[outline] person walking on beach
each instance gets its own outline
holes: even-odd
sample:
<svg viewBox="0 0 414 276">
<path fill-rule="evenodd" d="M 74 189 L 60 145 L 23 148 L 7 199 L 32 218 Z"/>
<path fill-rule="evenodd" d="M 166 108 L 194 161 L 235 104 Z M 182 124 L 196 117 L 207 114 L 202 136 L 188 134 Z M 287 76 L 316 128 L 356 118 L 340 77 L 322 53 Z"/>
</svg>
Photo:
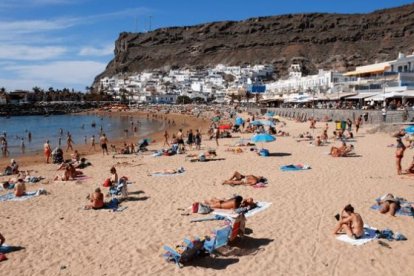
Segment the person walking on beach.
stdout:
<svg viewBox="0 0 414 276">
<path fill-rule="evenodd" d="M 51 157 L 51 151 L 52 153 L 51 148 L 49 142 L 49 140 L 47 140 L 44 145 L 43 148 L 44 146 L 44 154 L 46 158 L 46 163 L 49 163 L 50 155 Z"/>
<path fill-rule="evenodd" d="M 96 150 L 95 146 L 96 142 L 95 139 L 95 135 L 92 135 L 91 140 L 91 147 L 95 152 Z"/>
<path fill-rule="evenodd" d="M 397 139 L 397 145 L 396 154 L 396 158 L 397 174 L 400 175 L 402 174 L 402 169 L 401 162 L 403 158 L 406 147 L 402 141 L 400 137 L 398 138 Z"/>
<path fill-rule="evenodd" d="M 107 146 L 108 142 L 108 140 L 105 134 L 104 132 L 100 138 L 100 143 L 103 155 L 105 154 L 105 151 L 107 155 L 109 155 Z"/>
<path fill-rule="evenodd" d="M 71 134 L 68 134 L 67 141 L 67 147 L 66 151 L 67 153 L 70 148 L 71 150 L 72 152 L 73 150 L 73 145 L 71 145 L 75 142 L 73 142 Z"/>
<path fill-rule="evenodd" d="M 169 135 L 167 131 L 165 131 L 164 136 L 164 142 L 163 146 L 168 145 L 166 146 L 170 146 L 169 141 L 168 143 Z"/>
</svg>

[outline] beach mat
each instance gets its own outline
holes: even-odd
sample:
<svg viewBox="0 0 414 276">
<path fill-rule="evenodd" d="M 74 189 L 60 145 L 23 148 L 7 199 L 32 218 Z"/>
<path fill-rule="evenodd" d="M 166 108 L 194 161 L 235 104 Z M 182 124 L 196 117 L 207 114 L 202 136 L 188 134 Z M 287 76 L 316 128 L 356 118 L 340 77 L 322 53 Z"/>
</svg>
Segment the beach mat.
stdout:
<svg viewBox="0 0 414 276">
<path fill-rule="evenodd" d="M 312 168 L 308 165 L 303 165 L 299 164 L 295 165 L 293 164 L 289 164 L 291 165 L 280 166 L 280 170 L 283 171 L 297 171 L 308 170 Z"/>
<path fill-rule="evenodd" d="M 268 208 L 269 208 L 272 203 L 268 202 L 257 202 L 257 207 L 253 209 L 250 210 L 244 214 L 246 218 L 247 217 L 251 217 L 263 211 Z M 215 209 L 213 212 L 213 214 L 227 217 L 232 217 L 234 218 L 238 216 L 239 214 L 235 212 L 234 211 L 234 210 L 219 209 Z"/>
<path fill-rule="evenodd" d="M 5 194 L 0 196 L 0 202 L 9 201 L 22 201 L 38 196 L 37 190 L 33 192 L 26 192 L 26 194 L 20 197 L 16 197 L 13 192 Z"/>
<path fill-rule="evenodd" d="M 174 176 L 183 174 L 186 172 L 176 172 L 178 173 L 170 174 L 160 173 L 150 174 L 150 176 Z"/>
<path fill-rule="evenodd" d="M 359 246 L 367 243 L 372 241 L 376 239 L 376 231 L 378 230 L 367 225 L 364 225 L 364 236 L 358 239 L 354 239 L 349 237 L 345 234 L 343 234 L 339 235 L 336 239 L 340 240 L 340 241 L 348 243 L 355 246 Z"/>
</svg>

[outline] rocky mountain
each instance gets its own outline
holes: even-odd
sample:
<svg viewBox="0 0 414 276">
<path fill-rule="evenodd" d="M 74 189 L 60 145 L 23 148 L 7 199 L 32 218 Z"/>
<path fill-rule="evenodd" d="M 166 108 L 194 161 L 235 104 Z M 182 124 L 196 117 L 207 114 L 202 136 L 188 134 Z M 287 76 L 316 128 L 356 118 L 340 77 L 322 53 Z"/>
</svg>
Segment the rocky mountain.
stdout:
<svg viewBox="0 0 414 276">
<path fill-rule="evenodd" d="M 367 14 L 332 14 L 320 13 L 298 14 L 253 18 L 242 21 L 228 21 L 208 23 L 194 26 L 161 28 L 147 33 L 121 33 L 116 42 L 115 57 L 108 65 L 105 71 L 96 77 L 95 82 L 104 76 L 109 76 L 123 72 L 140 72 L 146 69 L 195 68 L 214 66 L 219 63 L 229 65 L 255 64 L 272 63 L 278 76 L 285 76 L 290 63 L 302 63 L 305 73 L 315 73 L 317 68 L 334 69 L 341 71 L 352 70 L 355 66 L 397 58 L 398 52 L 410 53 L 414 52 L 414 3 L 391 9 L 380 10 Z"/>
</svg>

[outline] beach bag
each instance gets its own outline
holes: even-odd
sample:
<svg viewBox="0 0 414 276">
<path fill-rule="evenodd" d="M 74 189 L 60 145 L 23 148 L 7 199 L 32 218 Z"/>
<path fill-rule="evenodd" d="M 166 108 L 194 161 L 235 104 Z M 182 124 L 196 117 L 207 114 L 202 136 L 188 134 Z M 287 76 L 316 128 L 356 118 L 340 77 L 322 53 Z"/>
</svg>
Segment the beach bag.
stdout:
<svg viewBox="0 0 414 276">
<path fill-rule="evenodd" d="M 200 203 L 198 203 L 198 209 L 197 213 L 202 214 L 207 214 L 213 211 L 212 210 L 208 205 L 207 205 Z"/>
<path fill-rule="evenodd" d="M 111 181 L 109 178 L 105 180 L 103 184 L 104 187 L 111 187 Z"/>
<path fill-rule="evenodd" d="M 261 155 L 259 156 L 268 157 L 269 155 L 269 151 L 266 149 L 261 149 L 259 153 Z"/>
<path fill-rule="evenodd" d="M 205 162 L 206 160 L 206 156 L 204 154 L 200 154 L 199 157 L 199 161 L 201 162 Z"/>
</svg>

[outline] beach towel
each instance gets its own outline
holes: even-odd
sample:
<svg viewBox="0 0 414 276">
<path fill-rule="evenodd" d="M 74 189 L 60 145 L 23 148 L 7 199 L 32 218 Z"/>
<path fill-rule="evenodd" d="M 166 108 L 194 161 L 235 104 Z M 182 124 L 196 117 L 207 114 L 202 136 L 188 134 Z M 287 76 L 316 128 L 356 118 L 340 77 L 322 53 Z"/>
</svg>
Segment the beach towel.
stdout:
<svg viewBox="0 0 414 276">
<path fill-rule="evenodd" d="M 185 171 L 183 167 L 180 168 L 175 171 L 177 172 L 173 174 L 165 173 L 151 173 L 150 176 L 174 176 L 182 174 L 186 173 L 185 172 Z"/>
<path fill-rule="evenodd" d="M 9 201 L 22 201 L 35 197 L 39 195 L 38 191 L 33 191 L 35 192 L 26 192 L 26 194 L 20 197 L 17 197 L 13 194 L 15 193 L 9 193 L 0 196 L 0 202 Z"/>
<path fill-rule="evenodd" d="M 400 199 L 400 208 L 397 210 L 395 215 L 398 216 L 413 216 L 414 218 L 414 210 L 411 205 L 412 204 L 414 204 L 414 202 L 410 202 L 403 200 Z M 381 205 L 375 204 L 369 208 L 373 210 L 379 211 Z M 377 198 L 376 201 L 379 202 L 381 198 Z"/>
<path fill-rule="evenodd" d="M 263 211 L 268 208 L 269 208 L 272 203 L 268 202 L 257 202 L 257 207 L 248 211 L 245 214 L 244 212 L 245 217 L 251 217 Z M 233 210 L 219 209 L 215 209 L 213 212 L 213 214 L 233 218 L 237 217 L 240 214 Z"/>
<path fill-rule="evenodd" d="M 104 204 L 104 208 L 102 209 L 110 209 L 114 212 L 121 212 L 127 208 L 126 206 L 122 207 L 119 206 L 119 202 L 118 199 L 114 198 L 112 200 L 107 203 Z"/>
<path fill-rule="evenodd" d="M 281 166 L 280 169 L 282 171 L 295 171 L 308 170 L 312 168 L 308 165 L 299 164 L 293 165 L 295 164 L 291 164 L 289 165 Z"/>
<path fill-rule="evenodd" d="M 339 235 L 336 239 L 350 244 L 355 246 L 359 246 L 367 243 L 372 241 L 376 239 L 376 231 L 378 230 L 367 225 L 364 225 L 364 236 L 358 239 L 354 239 L 349 237 L 345 234 L 343 234 Z"/>
</svg>

